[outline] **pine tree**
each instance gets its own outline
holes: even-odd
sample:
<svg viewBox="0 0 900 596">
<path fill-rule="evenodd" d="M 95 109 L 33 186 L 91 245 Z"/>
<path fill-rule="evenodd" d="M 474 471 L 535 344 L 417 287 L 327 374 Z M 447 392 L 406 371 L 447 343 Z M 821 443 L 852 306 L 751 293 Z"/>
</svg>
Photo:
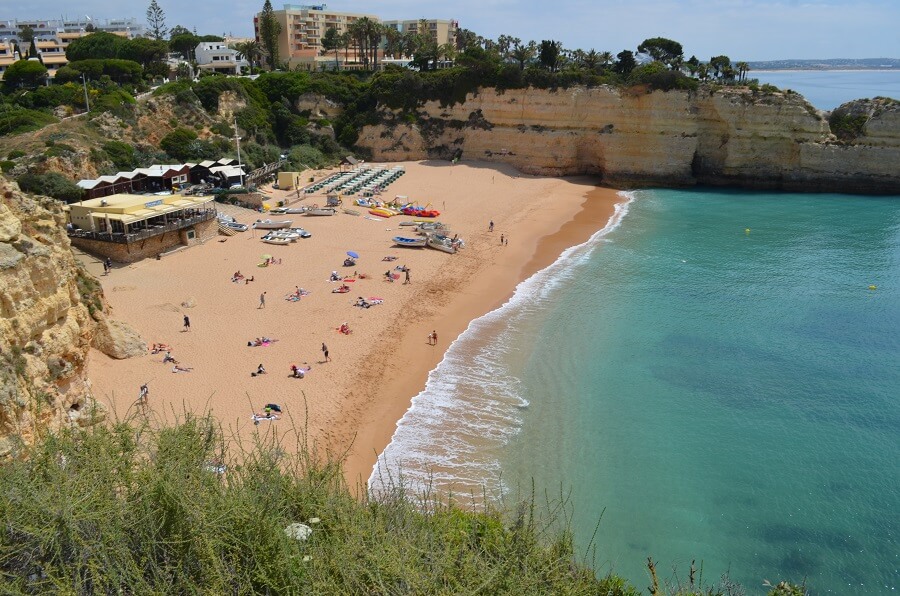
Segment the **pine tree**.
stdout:
<svg viewBox="0 0 900 596">
<path fill-rule="evenodd" d="M 150 35 L 156 40 L 162 40 L 166 38 L 167 34 L 167 29 L 165 25 L 165 15 L 163 10 L 158 4 L 156 0 L 152 0 L 146 12 Z"/>
<path fill-rule="evenodd" d="M 259 19 L 259 35 L 266 52 L 270 68 L 274 70 L 277 66 L 279 62 L 278 47 L 278 37 L 281 31 L 281 26 L 275 17 L 273 8 L 270 0 L 265 0 L 264 6 Z"/>
</svg>

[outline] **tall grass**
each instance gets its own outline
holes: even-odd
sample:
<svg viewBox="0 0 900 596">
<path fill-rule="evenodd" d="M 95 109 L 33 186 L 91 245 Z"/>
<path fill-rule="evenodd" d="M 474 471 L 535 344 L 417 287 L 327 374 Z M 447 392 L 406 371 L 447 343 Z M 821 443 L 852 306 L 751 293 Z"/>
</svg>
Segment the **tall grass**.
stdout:
<svg viewBox="0 0 900 596">
<path fill-rule="evenodd" d="M 233 453 L 212 418 L 189 416 L 177 425 L 158 427 L 125 423 L 51 435 L 23 458 L 0 469 L 0 582 L 4 593 L 265 594 L 637 594 L 624 581 L 613 577 L 599 579 L 587 568 L 577 564 L 569 531 L 542 537 L 531 507 L 525 506 L 508 518 L 496 510 L 465 511 L 435 497 L 412 504 L 399 490 L 362 503 L 347 491 L 338 462 L 317 459 L 308 449 L 289 456 L 276 441 L 258 436 L 251 448 Z M 284 528 L 295 521 L 307 524 L 314 530 L 306 542 L 287 536 Z"/>
</svg>

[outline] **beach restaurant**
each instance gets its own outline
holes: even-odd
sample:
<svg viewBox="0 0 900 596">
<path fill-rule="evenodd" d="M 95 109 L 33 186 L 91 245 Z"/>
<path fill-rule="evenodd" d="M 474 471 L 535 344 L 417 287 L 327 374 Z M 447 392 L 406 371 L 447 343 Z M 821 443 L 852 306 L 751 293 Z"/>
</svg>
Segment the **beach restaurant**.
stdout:
<svg viewBox="0 0 900 596">
<path fill-rule="evenodd" d="M 68 223 L 68 234 L 72 244 L 92 254 L 109 258 L 117 262 L 133 262 L 149 256 L 157 256 L 176 247 L 201 243 L 216 236 L 218 231 L 214 198 L 200 196 L 115 194 L 105 197 L 87 200 L 67 205 Z"/>
</svg>

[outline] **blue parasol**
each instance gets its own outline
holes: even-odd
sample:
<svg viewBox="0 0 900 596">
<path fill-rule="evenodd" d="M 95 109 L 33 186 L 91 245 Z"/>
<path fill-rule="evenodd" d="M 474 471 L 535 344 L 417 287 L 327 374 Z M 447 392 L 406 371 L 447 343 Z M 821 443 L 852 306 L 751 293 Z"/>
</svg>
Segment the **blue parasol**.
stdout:
<svg viewBox="0 0 900 596">
<path fill-rule="evenodd" d="M 347 255 L 355 259 L 359 258 L 359 256 L 357 252 L 353 251 L 347 251 Z"/>
</svg>

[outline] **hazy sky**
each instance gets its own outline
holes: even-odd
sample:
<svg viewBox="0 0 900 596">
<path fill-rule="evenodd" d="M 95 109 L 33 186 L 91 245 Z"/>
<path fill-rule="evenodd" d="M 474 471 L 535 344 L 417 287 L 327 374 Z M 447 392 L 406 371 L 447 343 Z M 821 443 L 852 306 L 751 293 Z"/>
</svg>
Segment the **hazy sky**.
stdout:
<svg viewBox="0 0 900 596">
<path fill-rule="evenodd" d="M 687 57 L 693 54 L 706 61 L 711 55 L 726 54 L 734 60 L 766 60 L 784 58 L 851 58 L 900 57 L 900 0 L 561 0 L 541 2 L 513 0 L 458 0 L 453 2 L 430 0 L 384 0 L 377 2 L 358 0 L 326 3 L 332 11 L 372 13 L 386 19 L 442 18 L 459 20 L 461 26 L 493 39 L 504 33 L 526 40 L 556 39 L 567 47 L 617 52 L 635 48 L 644 38 L 660 36 L 682 42 Z M 232 33 L 237 36 L 252 36 L 252 15 L 262 7 L 263 0 L 194 1 L 157 0 L 166 13 L 168 27 L 179 23 L 202 34 Z M 16 18 L 21 19 L 71 17 L 87 14 L 97 18 L 133 17 L 144 23 L 149 0 L 80 0 L 66 5 L 80 7 L 78 12 L 61 15 L 59 0 L 32 0 L 28 2 L 2 2 L 0 19 Z M 284 3 L 275 1 L 272 6 L 279 10 Z"/>
</svg>

